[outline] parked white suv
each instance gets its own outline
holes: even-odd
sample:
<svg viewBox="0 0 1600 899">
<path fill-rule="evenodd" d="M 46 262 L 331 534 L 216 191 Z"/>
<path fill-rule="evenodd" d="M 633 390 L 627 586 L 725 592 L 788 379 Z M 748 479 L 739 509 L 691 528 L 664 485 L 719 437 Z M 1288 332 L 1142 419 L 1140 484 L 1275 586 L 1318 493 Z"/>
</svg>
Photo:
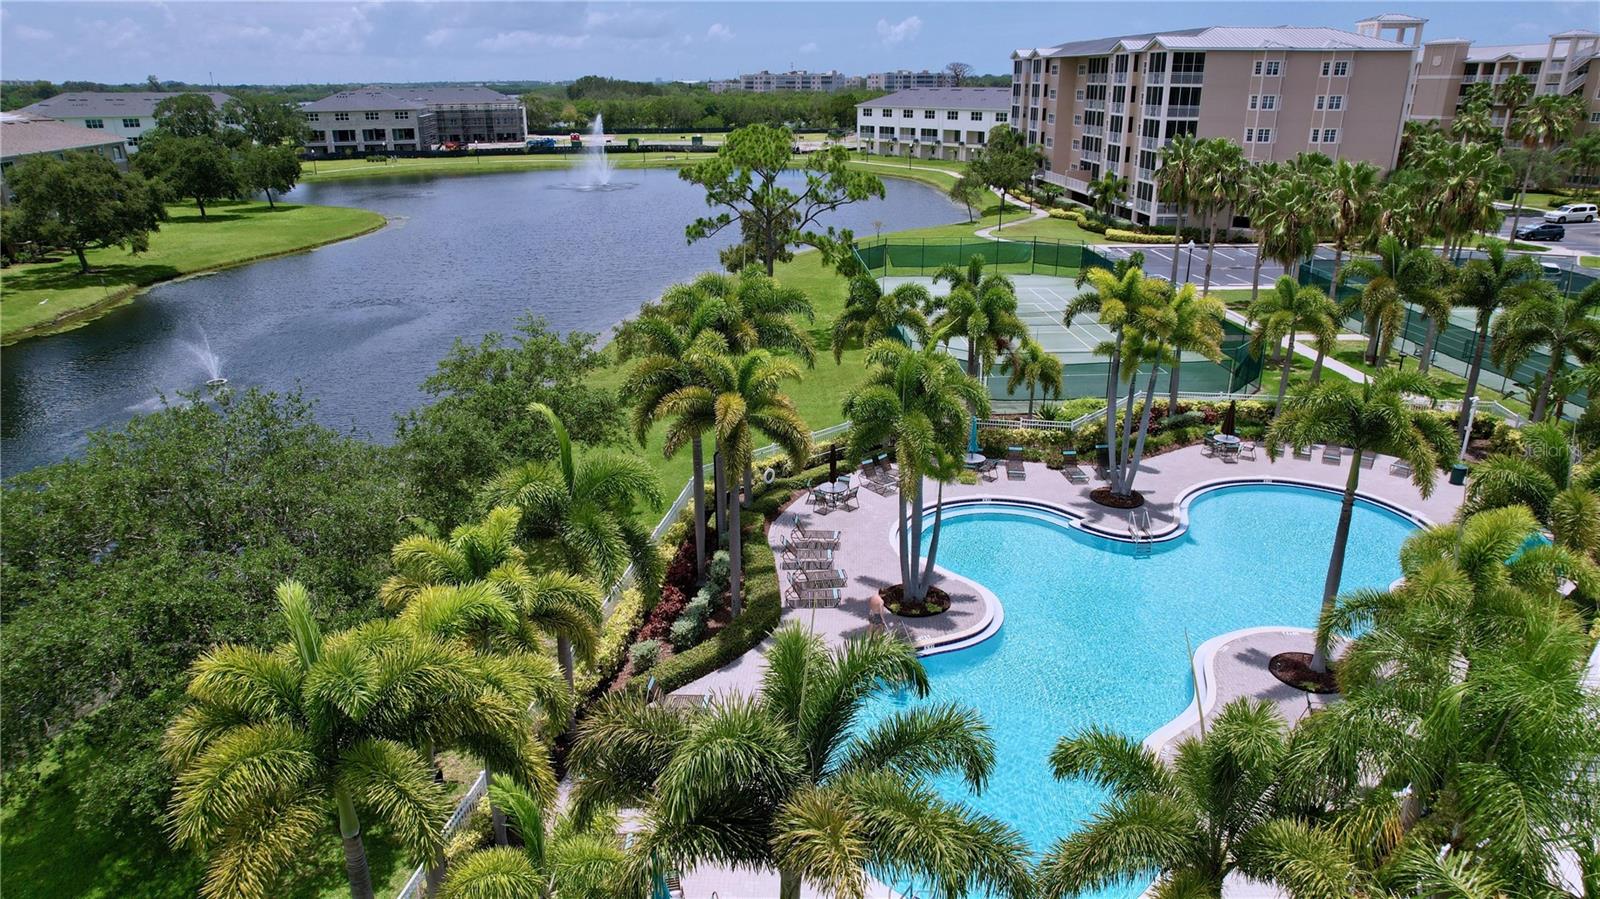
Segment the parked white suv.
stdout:
<svg viewBox="0 0 1600 899">
<path fill-rule="evenodd" d="M 1597 206 L 1593 204 L 1567 204 L 1553 211 L 1544 213 L 1543 219 L 1548 222 L 1565 223 L 1578 221 L 1585 222 L 1594 222 L 1597 216 Z"/>
</svg>

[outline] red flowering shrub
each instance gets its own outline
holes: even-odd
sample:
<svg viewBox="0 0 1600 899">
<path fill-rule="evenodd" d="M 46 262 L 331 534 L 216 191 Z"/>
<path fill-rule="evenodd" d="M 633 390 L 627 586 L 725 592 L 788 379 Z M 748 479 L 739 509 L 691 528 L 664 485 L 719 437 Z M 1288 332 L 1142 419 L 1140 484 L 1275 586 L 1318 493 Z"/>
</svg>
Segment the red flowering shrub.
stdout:
<svg viewBox="0 0 1600 899">
<path fill-rule="evenodd" d="M 682 612 L 688 601 L 683 591 L 669 584 L 663 586 L 660 599 L 650 613 L 646 622 L 638 634 L 637 640 L 665 640 L 669 637 L 672 624 Z"/>
</svg>

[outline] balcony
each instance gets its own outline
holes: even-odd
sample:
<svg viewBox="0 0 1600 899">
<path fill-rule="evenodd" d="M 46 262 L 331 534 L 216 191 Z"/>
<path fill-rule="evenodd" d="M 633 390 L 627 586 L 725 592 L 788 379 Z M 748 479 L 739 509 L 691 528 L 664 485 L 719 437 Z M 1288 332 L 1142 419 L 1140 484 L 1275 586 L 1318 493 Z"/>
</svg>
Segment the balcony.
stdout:
<svg viewBox="0 0 1600 899">
<path fill-rule="evenodd" d="M 1080 151 L 1080 160 L 1093 163 L 1101 163 L 1103 159 L 1101 151 Z"/>
<path fill-rule="evenodd" d="M 1152 212 L 1153 206 L 1150 200 L 1140 199 L 1135 200 L 1135 207 L 1138 211 L 1148 213 Z"/>
<path fill-rule="evenodd" d="M 1167 75 L 1166 71 L 1145 72 L 1144 82 L 1149 85 L 1161 85 L 1166 83 Z"/>
<path fill-rule="evenodd" d="M 1106 101 L 1103 99 L 1089 99 L 1084 102 L 1084 108 L 1093 111 L 1102 111 L 1106 109 Z"/>
<path fill-rule="evenodd" d="M 1104 126 L 1096 125 L 1084 125 L 1082 128 L 1083 135 L 1088 136 L 1099 137 L 1103 136 L 1105 131 Z"/>
<path fill-rule="evenodd" d="M 1113 83 L 1120 84 L 1126 84 L 1129 79 L 1129 73 L 1125 71 L 1114 72 Z"/>
<path fill-rule="evenodd" d="M 1090 73 L 1085 77 L 1088 84 L 1105 84 L 1108 80 L 1108 73 L 1104 72 L 1097 72 L 1095 73 Z"/>
<path fill-rule="evenodd" d="M 1169 106 L 1166 109 L 1166 118 L 1198 118 L 1199 112 L 1199 106 Z"/>
<path fill-rule="evenodd" d="M 1142 167 L 1137 169 L 1137 176 L 1139 180 L 1148 181 L 1155 181 L 1156 170 Z"/>
<path fill-rule="evenodd" d="M 1200 84 L 1203 82 L 1204 72 L 1173 72 L 1171 75 L 1171 83 L 1176 85 L 1179 84 Z"/>
<path fill-rule="evenodd" d="M 1158 150 L 1168 145 L 1172 142 L 1172 138 L 1163 138 L 1148 136 L 1142 136 L 1140 139 L 1140 148 L 1144 150 Z"/>
<path fill-rule="evenodd" d="M 1111 113 L 1117 115 L 1122 115 L 1126 113 L 1127 105 L 1125 101 L 1115 101 L 1111 103 L 1110 110 Z"/>
</svg>

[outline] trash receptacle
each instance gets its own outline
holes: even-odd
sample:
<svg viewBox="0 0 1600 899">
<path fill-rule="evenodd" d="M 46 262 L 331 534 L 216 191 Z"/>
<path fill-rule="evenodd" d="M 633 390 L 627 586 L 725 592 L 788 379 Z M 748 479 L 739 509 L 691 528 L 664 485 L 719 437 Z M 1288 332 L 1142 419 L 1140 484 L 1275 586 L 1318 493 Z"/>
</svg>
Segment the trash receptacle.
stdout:
<svg viewBox="0 0 1600 899">
<path fill-rule="evenodd" d="M 700 147 L 704 145 L 704 136 L 697 134 L 692 136 L 691 141 L 691 147 Z"/>
<path fill-rule="evenodd" d="M 1457 463 L 1452 466 L 1449 478 L 1449 483 L 1458 486 L 1464 485 L 1468 470 L 1468 468 L 1465 464 Z"/>
<path fill-rule="evenodd" d="M 638 151 L 640 144 L 639 139 L 635 138 L 629 138 L 627 142 L 627 146 L 630 151 Z"/>
<path fill-rule="evenodd" d="M 1109 444 L 1101 443 L 1096 445 L 1096 455 L 1097 463 L 1102 466 L 1109 466 Z"/>
</svg>

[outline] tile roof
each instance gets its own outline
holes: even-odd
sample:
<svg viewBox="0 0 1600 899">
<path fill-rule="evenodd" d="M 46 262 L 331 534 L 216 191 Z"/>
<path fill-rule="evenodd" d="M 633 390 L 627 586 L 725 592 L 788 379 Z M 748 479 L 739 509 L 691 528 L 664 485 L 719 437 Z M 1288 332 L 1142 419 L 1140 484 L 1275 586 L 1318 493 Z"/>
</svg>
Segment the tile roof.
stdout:
<svg viewBox="0 0 1600 899">
<path fill-rule="evenodd" d="M 103 146 L 119 145 L 125 143 L 120 136 L 48 119 L 8 114 L 0 118 L 0 155 L 8 159 L 26 155 L 88 149 Z"/>
<path fill-rule="evenodd" d="M 1010 106 L 1011 89 L 1007 87 L 945 87 L 941 88 L 908 88 L 861 103 L 856 105 L 876 108 L 890 107 L 956 108 L 960 109 L 1005 110 Z"/>
<path fill-rule="evenodd" d="M 146 117 L 153 116 L 155 107 L 160 101 L 186 93 L 199 93 L 212 99 L 214 105 L 220 108 L 230 97 L 224 92 L 77 92 L 63 93 L 24 107 L 22 111 L 35 115 L 56 118 L 112 116 Z"/>
</svg>

